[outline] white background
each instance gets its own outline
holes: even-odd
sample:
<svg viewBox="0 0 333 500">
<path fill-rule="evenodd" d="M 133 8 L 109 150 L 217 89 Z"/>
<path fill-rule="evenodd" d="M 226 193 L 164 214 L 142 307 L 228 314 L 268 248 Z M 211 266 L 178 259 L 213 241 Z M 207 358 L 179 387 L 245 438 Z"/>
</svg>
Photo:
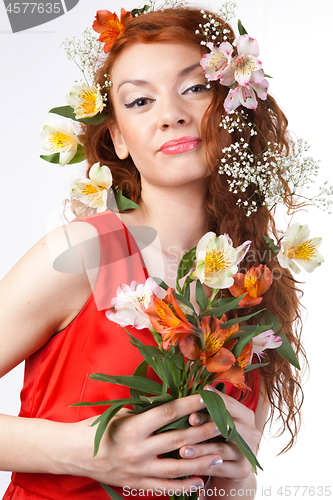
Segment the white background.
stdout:
<svg viewBox="0 0 333 500">
<path fill-rule="evenodd" d="M 81 0 L 71 12 L 47 24 L 21 33 L 12 34 L 2 1 L 0 5 L 1 95 L 1 197 L 2 201 L 0 277 L 4 276 L 20 257 L 51 228 L 60 223 L 61 203 L 67 197 L 69 180 L 77 176 L 77 167 L 69 166 L 63 168 L 47 163 L 40 159 L 42 139 L 38 136 L 49 108 L 65 104 L 65 96 L 73 82 L 80 75 L 74 64 L 67 61 L 66 53 L 58 47 L 66 36 L 79 35 L 86 26 L 91 26 L 97 9 L 108 9 L 119 13 L 122 4 L 114 0 Z M 333 3 L 327 0 L 238 0 L 237 13 L 250 35 L 258 40 L 265 72 L 274 77 L 270 82 L 270 91 L 278 101 L 289 118 L 291 130 L 311 143 L 311 155 L 322 160 L 322 179 L 333 183 L 331 159 L 332 103 L 331 27 L 333 14 Z M 305 401 L 303 409 L 304 423 L 296 446 L 286 454 L 276 456 L 286 443 L 286 437 L 271 438 L 268 431 L 263 439 L 259 459 L 265 471 L 259 473 L 259 485 L 257 498 L 282 498 L 277 493 L 279 486 L 291 488 L 291 498 L 321 498 L 320 491 L 303 493 L 304 488 L 296 493 L 295 486 L 332 486 L 331 459 L 331 375 L 332 329 L 330 315 L 330 287 L 332 264 L 332 233 L 333 215 L 312 209 L 295 216 L 294 220 L 311 225 L 311 236 L 324 236 L 321 250 L 326 262 L 311 275 L 303 274 L 305 296 L 303 302 L 309 312 L 304 317 L 303 339 L 311 367 L 310 378 L 304 383 Z M 24 369 L 20 366 L 0 381 L 0 412 L 16 415 L 19 410 L 19 394 Z M 9 480 L 9 473 L 1 472 L 0 477 L 0 494 L 4 492 Z M 199 5 L 217 9 L 220 4 L 213 0 Z M 124 6 L 128 10 L 138 6 L 135 0 L 128 0 Z M 21 311 L 17 303 L 17 315 Z"/>
</svg>

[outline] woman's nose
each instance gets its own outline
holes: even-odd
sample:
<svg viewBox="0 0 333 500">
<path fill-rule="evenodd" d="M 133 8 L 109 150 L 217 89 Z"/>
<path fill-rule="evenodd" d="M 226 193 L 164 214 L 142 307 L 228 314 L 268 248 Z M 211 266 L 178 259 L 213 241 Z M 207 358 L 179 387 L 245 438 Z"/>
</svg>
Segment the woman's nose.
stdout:
<svg viewBox="0 0 333 500">
<path fill-rule="evenodd" d="M 188 111 L 185 106 L 185 103 L 180 99 L 176 97 L 168 99 L 161 103 L 158 110 L 159 116 L 159 127 L 162 129 L 166 129 L 170 127 L 178 127 L 190 123 L 190 115 Z"/>
</svg>

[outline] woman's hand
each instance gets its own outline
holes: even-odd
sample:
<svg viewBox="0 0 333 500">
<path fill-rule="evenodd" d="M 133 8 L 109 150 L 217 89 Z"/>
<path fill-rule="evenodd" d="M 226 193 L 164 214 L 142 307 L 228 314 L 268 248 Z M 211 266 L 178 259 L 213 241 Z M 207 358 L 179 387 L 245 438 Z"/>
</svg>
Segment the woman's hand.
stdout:
<svg viewBox="0 0 333 500">
<path fill-rule="evenodd" d="M 253 471 L 249 462 L 240 451 L 237 445 L 233 442 L 227 442 L 218 437 L 206 443 L 201 443 L 191 446 L 185 446 L 180 449 L 180 455 L 184 458 L 201 458 L 207 456 L 218 456 L 215 467 L 203 471 L 203 474 L 228 480 L 240 482 L 245 481 L 251 476 Z M 223 398 L 224 402 L 236 425 L 237 431 L 243 438 L 251 449 L 254 454 L 257 453 L 262 433 L 262 428 L 266 418 L 265 405 L 262 400 L 258 408 L 256 418 L 253 411 L 248 408 L 234 399 L 208 386 L 207 390 L 213 390 Z M 189 416 L 189 421 L 192 426 L 196 428 L 211 422 L 211 418 L 209 414 L 199 413 L 194 413 Z"/>
<path fill-rule="evenodd" d="M 75 424 L 80 434 L 84 428 L 89 430 L 89 448 L 91 455 L 84 454 L 84 459 L 78 449 L 70 461 L 68 474 L 87 476 L 101 482 L 115 486 L 143 489 L 163 488 L 176 490 L 180 488 L 191 489 L 203 487 L 203 482 L 199 475 L 212 475 L 221 456 L 221 450 L 217 444 L 206 445 L 198 444 L 216 437 L 216 426 L 214 422 L 208 421 L 199 426 L 193 426 L 187 429 L 170 431 L 159 434 L 153 434 L 159 428 L 191 413 L 194 417 L 203 406 L 199 394 L 175 400 L 138 415 L 131 415 L 124 409 L 112 420 L 102 439 L 99 451 L 95 458 L 92 457 L 93 443 L 96 427 L 89 427 L 94 418 Z M 161 455 L 180 448 L 184 451 L 192 448 L 196 450 L 197 456 L 191 460 L 164 458 Z M 194 476 L 187 479 L 176 479 L 185 476 Z"/>
</svg>

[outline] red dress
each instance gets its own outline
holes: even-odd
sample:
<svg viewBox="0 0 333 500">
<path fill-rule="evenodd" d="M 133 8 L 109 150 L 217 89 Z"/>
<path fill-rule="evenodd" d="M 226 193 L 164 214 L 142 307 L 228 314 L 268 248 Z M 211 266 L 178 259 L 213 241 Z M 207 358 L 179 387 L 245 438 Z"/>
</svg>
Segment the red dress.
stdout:
<svg viewBox="0 0 333 500">
<path fill-rule="evenodd" d="M 138 350 L 130 344 L 128 336 L 124 329 L 106 318 L 105 311 L 110 308 L 110 303 L 120 283 L 129 283 L 133 280 L 145 282 L 148 274 L 135 241 L 132 236 L 116 215 L 108 211 L 101 214 L 90 216 L 82 220 L 91 224 L 98 230 L 101 253 L 101 263 L 99 275 L 94 291 L 83 308 L 73 321 L 63 330 L 54 336 L 41 348 L 26 360 L 24 383 L 21 393 L 20 417 L 39 418 L 62 422 L 76 422 L 99 414 L 107 408 L 99 407 L 69 407 L 75 403 L 85 401 L 98 401 L 129 397 L 129 390 L 121 386 L 90 380 L 87 375 L 98 372 L 113 375 L 131 375 L 142 359 Z M 85 500 L 108 500 L 108 496 L 99 483 L 88 478 L 65 475 L 22 473 L 14 472 L 12 476 L 12 480 L 3 498 L 7 500 L 40 499 L 61 500 L 65 498 Z M 149 329 L 138 330 L 128 327 L 129 332 L 146 344 L 155 344 Z M 245 405 L 256 411 L 259 394 L 259 376 Z M 233 386 L 229 385 L 226 392 L 231 395 L 235 394 Z M 123 493 L 119 487 L 118 492 Z"/>
</svg>

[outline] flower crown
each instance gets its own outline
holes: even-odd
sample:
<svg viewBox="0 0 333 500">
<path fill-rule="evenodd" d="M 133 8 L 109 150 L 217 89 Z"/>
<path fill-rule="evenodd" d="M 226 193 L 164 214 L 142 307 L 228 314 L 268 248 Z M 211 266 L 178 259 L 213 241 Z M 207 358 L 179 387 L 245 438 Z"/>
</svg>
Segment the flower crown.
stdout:
<svg viewBox="0 0 333 500">
<path fill-rule="evenodd" d="M 159 8 L 156 1 L 151 0 L 142 8 L 129 11 L 121 9 L 120 18 L 107 10 L 98 10 L 91 30 L 86 29 L 83 33 L 83 41 L 65 39 L 63 45 L 70 60 L 74 60 L 83 73 L 84 81 L 76 82 L 67 96 L 67 105 L 51 109 L 42 132 L 44 140 L 43 148 L 50 151 L 52 155 L 40 155 L 44 160 L 62 165 L 82 162 L 85 158 L 81 138 L 75 131 L 75 121 L 95 126 L 107 118 L 104 110 L 108 96 L 106 91 L 113 85 L 106 73 L 104 86 L 94 84 L 96 72 L 101 66 L 106 55 L 125 31 L 128 24 L 133 18 L 157 10 L 184 7 L 185 0 L 167 0 Z M 286 202 L 287 197 L 296 195 L 325 210 L 333 203 L 327 197 L 333 195 L 333 186 L 323 185 L 315 196 L 307 197 L 299 192 L 304 186 L 309 187 L 318 175 L 319 164 L 310 157 L 303 155 L 309 148 L 307 142 L 300 140 L 291 143 L 291 151 L 288 155 L 282 152 L 280 146 L 266 140 L 266 148 L 259 154 L 255 154 L 245 140 L 241 139 L 222 149 L 219 173 L 224 174 L 230 191 L 239 197 L 236 203 L 243 208 L 247 216 L 258 210 L 258 203 L 272 209 L 278 204 Z M 263 133 L 250 120 L 244 109 L 257 110 L 259 100 L 267 100 L 268 77 L 263 71 L 258 42 L 249 36 L 242 23 L 238 21 L 239 36 L 231 45 L 229 38 L 228 22 L 235 16 L 234 9 L 237 5 L 228 1 L 214 14 L 201 11 L 205 24 L 199 24 L 196 32 L 206 39 L 201 41 L 210 51 L 204 54 L 200 62 L 208 82 L 217 82 L 229 89 L 224 104 L 225 114 L 221 117 L 220 127 L 232 134 L 236 131 L 242 133 L 246 130 L 251 136 Z M 82 178 L 71 183 L 71 196 L 90 207 L 103 212 L 107 207 L 107 191 L 112 187 L 119 210 L 138 208 L 136 204 L 122 195 L 121 191 L 113 187 L 108 167 L 95 164 L 90 171 L 89 178 Z M 55 114 L 72 119 L 72 127 L 60 122 Z M 99 34 L 98 41 L 93 31 Z M 291 188 L 286 195 L 286 186 Z"/>
</svg>

